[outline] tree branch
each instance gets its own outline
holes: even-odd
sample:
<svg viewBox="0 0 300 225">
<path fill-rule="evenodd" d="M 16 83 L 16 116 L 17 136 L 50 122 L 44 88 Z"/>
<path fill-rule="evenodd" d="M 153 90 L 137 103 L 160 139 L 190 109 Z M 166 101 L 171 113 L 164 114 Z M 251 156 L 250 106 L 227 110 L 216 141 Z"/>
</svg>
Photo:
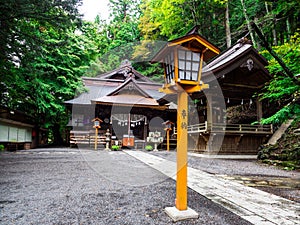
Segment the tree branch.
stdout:
<svg viewBox="0 0 300 225">
<path fill-rule="evenodd" d="M 300 86 L 300 80 L 297 79 L 291 71 L 282 60 L 273 50 L 269 45 L 265 38 L 257 26 L 254 22 L 251 22 L 251 25 L 254 30 L 255 31 L 262 42 L 263 45 L 275 59 L 283 69 L 289 78 L 291 78 L 294 83 L 299 86 Z"/>
</svg>

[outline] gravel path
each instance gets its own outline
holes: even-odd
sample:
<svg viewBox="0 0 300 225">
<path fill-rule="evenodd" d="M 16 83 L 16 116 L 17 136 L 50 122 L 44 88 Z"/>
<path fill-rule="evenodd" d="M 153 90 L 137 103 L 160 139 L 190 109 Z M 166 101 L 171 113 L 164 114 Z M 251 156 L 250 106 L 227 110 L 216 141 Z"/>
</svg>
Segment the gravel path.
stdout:
<svg viewBox="0 0 300 225">
<path fill-rule="evenodd" d="M 286 171 L 269 165 L 263 164 L 256 160 L 246 160 L 212 159 L 192 156 L 188 156 L 188 166 L 197 169 L 199 169 L 208 173 L 220 176 L 227 179 L 235 180 L 246 185 L 257 188 L 264 191 L 295 201 L 300 203 L 300 171 Z M 171 161 L 176 161 L 176 152 L 173 151 L 169 152 L 163 151 L 158 152 L 152 152 L 149 154 L 153 154 Z"/>
<path fill-rule="evenodd" d="M 63 224 L 138 225 L 153 224 L 157 225 L 174 224 L 164 211 L 164 207 L 173 206 L 175 195 L 175 182 L 126 154 L 122 152 L 114 152 L 67 149 L 40 149 L 35 150 L 12 152 L 5 152 L 0 154 L 0 224 Z M 227 210 L 193 191 L 188 191 L 189 206 L 200 214 L 199 219 L 180 222 L 175 224 L 250 224 Z"/>
</svg>

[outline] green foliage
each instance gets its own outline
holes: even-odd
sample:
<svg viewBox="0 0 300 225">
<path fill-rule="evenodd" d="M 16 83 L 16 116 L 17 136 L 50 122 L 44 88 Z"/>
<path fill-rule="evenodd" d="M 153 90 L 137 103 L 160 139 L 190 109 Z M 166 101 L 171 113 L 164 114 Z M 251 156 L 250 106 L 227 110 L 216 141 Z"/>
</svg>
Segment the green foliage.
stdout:
<svg viewBox="0 0 300 225">
<path fill-rule="evenodd" d="M 153 150 L 153 146 L 149 145 L 146 145 L 145 148 L 145 150 L 150 151 L 152 151 Z"/>
<path fill-rule="evenodd" d="M 120 146 L 116 145 L 112 145 L 111 148 L 113 151 L 118 151 L 120 148 Z"/>
<path fill-rule="evenodd" d="M 268 52 L 264 51 L 262 53 L 269 61 L 269 66 L 267 67 L 271 74 L 275 74 L 275 76 L 268 86 L 265 87 L 264 92 L 260 95 L 261 99 L 266 99 L 272 102 L 276 102 L 284 106 L 272 116 L 266 119 L 261 120 L 263 124 L 274 123 L 280 124 L 287 119 L 299 114 L 300 112 L 299 98 L 300 92 L 299 93 L 300 88 L 299 85 L 294 83 L 290 78 L 286 76 L 284 71 L 274 59 L 270 56 Z M 282 58 L 285 63 L 289 68 L 295 75 L 300 73 L 300 66 L 299 62 L 300 58 L 300 36 L 298 32 L 296 32 L 289 42 L 282 45 L 274 48 L 275 52 Z"/>
<path fill-rule="evenodd" d="M 164 73 L 163 69 L 158 63 L 152 64 L 146 61 L 147 62 L 142 62 L 134 63 L 133 66 L 136 70 L 140 72 L 144 75 L 148 77 L 153 81 L 155 82 L 162 83 L 164 82 Z"/>
<path fill-rule="evenodd" d="M 0 153 L 2 150 L 3 152 L 5 148 L 4 145 L 0 144 Z"/>
<path fill-rule="evenodd" d="M 38 36 L 45 29 L 52 27 L 59 31 L 63 32 L 66 28 L 80 23 L 79 15 L 77 7 L 80 4 L 81 0 L 54 1 L 50 0 L 37 1 L 33 0 L 9 0 L 1 2 L 0 10 L 0 55 L 1 65 L 6 61 L 14 62 L 16 57 L 21 57 L 31 50 L 38 50 L 40 45 L 44 41 Z"/>
<path fill-rule="evenodd" d="M 14 6 L 15 1 L 8 1 L 0 7 L 1 17 L 1 27 L 0 37 L 2 50 L 0 54 L 1 62 L 0 104 L 10 108 L 20 110 L 35 118 L 37 125 L 50 129 L 54 137 L 56 143 L 60 143 L 60 132 L 68 120 L 68 116 L 65 108 L 64 101 L 73 98 L 76 91 L 83 91 L 81 80 L 89 64 L 90 60 L 95 58 L 96 54 L 96 48 L 94 43 L 91 39 L 91 35 L 86 35 L 90 29 L 85 24 L 80 32 L 80 19 L 76 8 L 80 1 L 67 0 L 62 2 L 25 0 L 18 3 L 18 7 Z M 3 12 L 4 9 L 9 9 L 9 12 Z M 10 45 L 12 48 L 5 48 Z"/>
<path fill-rule="evenodd" d="M 300 118 L 296 118 L 293 122 L 287 133 L 279 140 L 277 144 L 273 145 L 265 146 L 262 147 L 258 154 L 258 159 L 262 160 L 262 162 L 278 166 L 286 170 L 300 169 L 300 135 L 294 134 L 294 130 L 300 128 Z"/>
<path fill-rule="evenodd" d="M 186 0 L 143 0 L 141 6 L 142 14 L 139 27 L 144 39 L 157 40 L 167 40 L 179 37 L 183 35 L 192 27 L 197 24 L 200 28 L 200 34 L 219 47 L 225 49 L 225 39 L 226 35 L 225 28 L 225 12 L 227 3 L 228 3 L 231 34 L 232 43 L 249 33 L 241 2 L 241 0 L 210 0 L 206 1 L 196 0 L 192 1 Z M 277 44 L 278 43 L 284 44 L 299 26 L 300 2 L 291 0 L 268 1 L 248 0 L 244 0 L 247 15 L 251 21 L 256 21 L 263 30 L 266 35 L 269 42 Z"/>
<path fill-rule="evenodd" d="M 139 3 L 140 5 L 140 0 L 109 0 L 109 4 L 111 12 L 111 16 L 113 19 L 113 21 L 120 21 L 124 22 L 132 20 L 137 20 L 140 14 Z"/>
<path fill-rule="evenodd" d="M 286 106 L 285 106 L 270 117 L 265 119 L 262 119 L 261 124 L 272 124 L 270 123 L 276 124 L 280 124 L 287 120 L 289 118 L 291 118 L 295 116 L 296 115 L 300 115 L 300 105 L 298 104 L 290 104 Z"/>
<path fill-rule="evenodd" d="M 287 42 L 281 45 L 273 47 L 274 51 L 279 55 L 288 66 L 290 69 L 295 75 L 300 73 L 300 67 L 299 63 L 300 57 L 300 30 L 296 31 L 293 36 L 291 36 L 290 40 Z M 275 74 L 284 73 L 284 71 L 279 65 L 275 59 L 266 51 L 262 51 L 263 56 L 267 58 L 269 62 L 269 64 L 268 68 L 271 74 Z"/>
<path fill-rule="evenodd" d="M 133 60 L 138 71 L 156 81 L 162 81 L 163 70 L 158 66 L 147 63 L 151 57 L 154 48 L 159 46 L 157 40 L 169 40 L 183 35 L 196 24 L 200 26 L 200 34 L 219 47 L 225 49 L 225 13 L 227 2 L 229 7 L 229 19 L 233 42 L 247 34 L 248 30 L 242 10 L 241 0 L 210 0 L 206 1 L 196 0 L 119 0 L 110 0 L 111 14 L 111 19 L 108 23 L 96 17 L 94 23 L 88 22 L 82 23 L 77 8 L 81 0 L 52 1 L 48 0 L 39 1 L 29 0 L 7 0 L 0 5 L 0 78 L 0 104 L 13 109 L 19 109 L 35 118 L 38 125 L 50 128 L 54 138 L 69 119 L 63 102 L 73 97 L 76 91 L 82 92 L 81 76 L 95 76 L 118 67 L 122 60 L 127 59 Z M 300 73 L 299 66 L 300 55 L 299 46 L 299 35 L 296 31 L 300 24 L 300 2 L 291 0 L 266 1 L 250 0 L 244 0 L 249 20 L 255 20 L 260 27 L 270 43 L 282 45 L 273 47 L 295 75 Z M 276 75 L 260 97 L 283 106 L 279 112 L 263 122 L 278 122 L 285 118 L 299 113 L 299 87 L 286 77 L 282 69 L 265 51 L 264 56 L 269 60 L 270 64 L 268 68 L 271 73 Z"/>
<path fill-rule="evenodd" d="M 127 59 L 131 59 L 132 54 L 134 51 L 134 47 L 140 40 L 140 33 L 138 27 L 138 17 L 140 13 L 138 0 L 133 1 L 125 0 L 118 1 L 110 0 L 109 4 L 111 11 L 111 20 L 107 23 L 96 18 L 95 22 L 90 25 L 93 29 L 92 30 L 92 36 L 94 37 L 95 43 L 98 47 L 97 59 L 91 62 L 91 66 L 87 71 L 87 76 L 95 76 L 105 72 L 110 71 L 118 67 L 123 60 Z"/>
<path fill-rule="evenodd" d="M 200 25 L 200 33 L 211 41 L 217 44 L 221 44 L 225 39 L 224 35 L 220 35 L 224 28 L 221 24 L 222 19 L 219 19 L 224 16 L 224 5 L 219 2 L 211 1 L 202 1 L 198 0 L 194 1 L 176 0 L 144 0 L 141 6 L 143 14 L 140 19 L 140 23 L 139 27 L 145 39 L 151 39 L 149 40 L 157 39 L 164 40 L 173 39 L 183 35 L 196 24 Z"/>
</svg>

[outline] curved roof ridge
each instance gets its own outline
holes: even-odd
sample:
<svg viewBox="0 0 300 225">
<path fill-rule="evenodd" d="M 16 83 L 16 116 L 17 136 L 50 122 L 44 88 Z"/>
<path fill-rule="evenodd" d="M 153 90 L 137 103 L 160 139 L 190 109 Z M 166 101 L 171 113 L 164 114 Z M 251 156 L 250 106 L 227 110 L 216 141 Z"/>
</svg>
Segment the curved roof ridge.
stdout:
<svg viewBox="0 0 300 225">
<path fill-rule="evenodd" d="M 134 74 L 134 76 L 140 80 L 142 80 L 146 82 L 150 82 L 153 83 L 153 81 L 136 70 L 132 65 L 129 60 L 124 60 L 119 67 L 113 70 L 96 76 L 95 78 L 104 79 L 109 79 L 114 75 L 119 74 L 123 74 L 124 78 L 125 81 L 126 79 L 126 78 L 130 73 Z"/>
<path fill-rule="evenodd" d="M 109 93 L 108 92 L 107 96 L 111 96 L 116 94 L 118 93 L 125 87 L 130 83 L 132 82 L 134 86 L 144 97 L 149 98 L 153 98 L 141 88 L 138 85 L 136 81 L 133 77 L 129 77 L 123 84 L 119 86 L 115 89 Z"/>
</svg>

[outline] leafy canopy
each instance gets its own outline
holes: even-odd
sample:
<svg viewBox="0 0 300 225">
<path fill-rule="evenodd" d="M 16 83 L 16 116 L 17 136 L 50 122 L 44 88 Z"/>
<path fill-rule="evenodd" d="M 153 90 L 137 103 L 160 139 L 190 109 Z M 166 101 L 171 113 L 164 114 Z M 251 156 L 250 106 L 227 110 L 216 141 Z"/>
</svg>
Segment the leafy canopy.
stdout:
<svg viewBox="0 0 300 225">
<path fill-rule="evenodd" d="M 270 73 L 275 74 L 274 78 L 270 83 L 264 90 L 264 93 L 261 94 L 261 99 L 266 99 L 272 102 L 276 102 L 284 106 L 278 112 L 269 118 L 262 120 L 262 123 L 281 123 L 286 119 L 300 114 L 300 88 L 298 84 L 294 83 L 292 79 L 285 75 L 285 72 L 275 59 L 274 60 L 266 50 L 261 53 L 267 58 L 269 62 L 268 69 Z M 300 75 L 300 66 L 299 62 L 300 58 L 300 36 L 299 32 L 297 32 L 292 36 L 290 41 L 282 45 L 274 47 L 274 51 L 282 58 L 286 65 L 288 65 L 290 70 L 296 75 Z"/>
</svg>

